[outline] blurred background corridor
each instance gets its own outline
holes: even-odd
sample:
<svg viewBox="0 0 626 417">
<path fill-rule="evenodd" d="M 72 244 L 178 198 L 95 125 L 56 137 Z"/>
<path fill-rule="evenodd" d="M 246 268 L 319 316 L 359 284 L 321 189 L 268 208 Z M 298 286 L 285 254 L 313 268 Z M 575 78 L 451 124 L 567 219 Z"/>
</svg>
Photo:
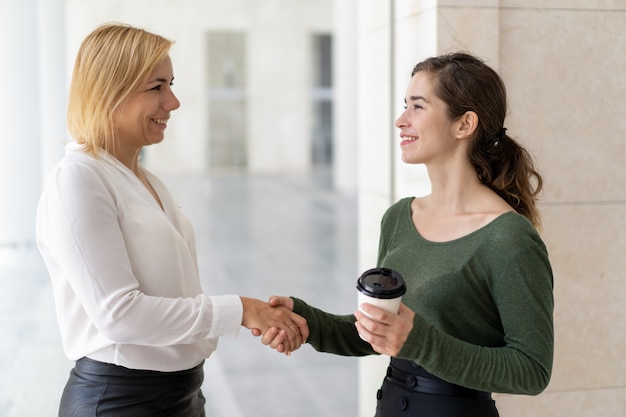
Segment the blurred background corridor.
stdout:
<svg viewBox="0 0 626 417">
<path fill-rule="evenodd" d="M 328 172 L 292 176 L 224 174 L 213 177 L 187 176 L 166 179 L 173 193 L 195 226 L 199 258 L 199 265 L 203 288 L 213 294 L 237 294 L 266 300 L 271 295 L 294 295 L 329 311 L 347 315 L 356 309 L 356 204 L 355 199 L 333 192 Z M 214 417 L 274 416 L 357 416 L 357 359 L 321 354 L 306 345 L 288 357 L 264 346 L 243 327 L 237 339 L 221 339 L 217 350 L 205 363 L 204 393 L 207 399 L 207 415 Z M 5 255 L 0 264 L 0 321 L 5 337 L 0 346 L 0 417 L 53 416 L 57 414 L 58 402 L 72 363 L 64 357 L 55 316 L 51 289 L 45 268 L 35 251 L 25 249 L 14 252 L 12 260 Z"/>
</svg>

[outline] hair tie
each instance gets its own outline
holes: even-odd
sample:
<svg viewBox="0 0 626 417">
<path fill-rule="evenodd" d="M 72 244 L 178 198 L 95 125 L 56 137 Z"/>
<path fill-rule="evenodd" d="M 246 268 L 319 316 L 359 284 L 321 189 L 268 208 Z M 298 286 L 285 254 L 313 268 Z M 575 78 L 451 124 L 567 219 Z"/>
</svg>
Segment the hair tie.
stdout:
<svg viewBox="0 0 626 417">
<path fill-rule="evenodd" d="M 496 136 L 497 140 L 502 140 L 503 136 L 504 137 L 507 130 L 508 129 L 503 127 L 496 133 L 495 138 Z"/>
</svg>

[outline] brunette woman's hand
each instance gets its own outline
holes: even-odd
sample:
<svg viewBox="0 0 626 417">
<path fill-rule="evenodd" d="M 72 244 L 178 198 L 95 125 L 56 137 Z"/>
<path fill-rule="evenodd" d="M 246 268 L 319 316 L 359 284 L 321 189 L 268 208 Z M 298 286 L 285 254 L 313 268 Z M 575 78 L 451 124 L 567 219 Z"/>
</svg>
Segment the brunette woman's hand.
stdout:
<svg viewBox="0 0 626 417">
<path fill-rule="evenodd" d="M 361 307 L 367 314 L 365 314 L 359 310 L 355 312 L 356 321 L 355 325 L 360 336 L 370 344 L 376 352 L 394 357 L 397 356 L 404 345 L 413 327 L 414 312 L 404 304 L 400 305 L 398 314 L 394 314 L 368 303 L 364 303 Z"/>
</svg>

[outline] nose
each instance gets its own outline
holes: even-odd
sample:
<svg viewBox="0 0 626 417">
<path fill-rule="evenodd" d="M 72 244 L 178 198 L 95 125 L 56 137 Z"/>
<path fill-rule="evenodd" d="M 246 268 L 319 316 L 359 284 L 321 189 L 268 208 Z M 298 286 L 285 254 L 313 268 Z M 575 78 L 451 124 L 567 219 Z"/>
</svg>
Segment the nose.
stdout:
<svg viewBox="0 0 626 417">
<path fill-rule="evenodd" d="M 178 109 L 180 106 L 180 102 L 177 98 L 176 96 L 170 88 L 169 90 L 169 94 L 165 101 L 163 106 L 165 110 L 172 111 Z"/>
<path fill-rule="evenodd" d="M 407 121 L 405 117 L 404 117 L 406 110 L 399 115 L 394 124 L 398 128 L 406 127 L 407 125 Z"/>
</svg>

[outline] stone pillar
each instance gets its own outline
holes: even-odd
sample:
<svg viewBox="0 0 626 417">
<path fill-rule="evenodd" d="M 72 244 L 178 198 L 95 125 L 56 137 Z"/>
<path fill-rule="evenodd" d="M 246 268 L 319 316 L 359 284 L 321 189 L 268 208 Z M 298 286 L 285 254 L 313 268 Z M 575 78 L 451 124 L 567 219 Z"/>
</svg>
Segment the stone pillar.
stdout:
<svg viewBox="0 0 626 417">
<path fill-rule="evenodd" d="M 38 0 L 38 20 L 39 92 L 40 128 L 41 150 L 41 173 L 44 179 L 52 167 L 63 155 L 63 146 L 69 139 L 66 130 L 67 87 L 70 74 L 66 69 L 65 36 L 65 9 L 63 0 Z"/>
<path fill-rule="evenodd" d="M 393 0 L 377 0 L 373 1 L 359 1 L 357 10 L 358 22 L 357 50 L 358 60 L 354 66 L 357 83 L 356 95 L 354 101 L 357 108 L 357 122 L 354 130 L 357 138 L 355 154 L 358 158 L 357 170 L 358 210 L 358 263 L 360 272 L 376 266 L 378 242 L 380 229 L 380 219 L 393 200 L 393 151 L 392 132 L 393 122 L 391 109 L 393 105 L 393 62 L 391 58 L 393 53 Z M 359 416 L 367 417 L 373 416 L 376 404 L 376 392 L 385 374 L 385 368 L 390 358 L 384 356 L 372 356 L 359 359 L 358 393 L 359 397 Z"/>
<path fill-rule="evenodd" d="M 40 113 L 38 91 L 39 84 L 38 73 L 37 38 L 37 0 L 8 1 L 3 0 L 5 4 L 0 13 L 0 37 L 3 43 L 3 62 L 0 66 L 0 78 L 3 82 L 3 98 L 0 102 L 0 113 L 3 119 L 3 131 L 0 137 L 0 192 L 2 199 L 0 206 L 0 249 L 14 249 L 32 246 L 34 239 L 34 221 L 36 204 L 40 190 L 40 164 L 39 119 Z"/>
<path fill-rule="evenodd" d="M 0 66 L 0 79 L 4 80 L 4 96 L 0 103 L 0 113 L 4 119 L 3 133 L 0 137 L 0 187 L 3 202 L 0 206 L 0 250 L 29 249 L 34 247 L 35 220 L 36 208 L 42 186 L 42 178 L 62 154 L 62 143 L 65 138 L 65 105 L 66 87 L 64 57 L 64 2 L 60 0 L 34 0 L 14 1 L 5 0 L 0 17 L 0 37 L 3 41 L 4 64 Z"/>
<path fill-rule="evenodd" d="M 333 178 L 335 188 L 342 191 L 354 192 L 356 188 L 358 138 L 356 134 L 357 120 L 357 108 L 359 103 L 355 101 L 357 89 L 357 76 L 360 70 L 356 64 L 357 60 L 357 11 L 358 4 L 357 0 L 335 0 L 333 6 L 333 87 L 335 94 L 334 99 L 333 130 Z"/>
</svg>

